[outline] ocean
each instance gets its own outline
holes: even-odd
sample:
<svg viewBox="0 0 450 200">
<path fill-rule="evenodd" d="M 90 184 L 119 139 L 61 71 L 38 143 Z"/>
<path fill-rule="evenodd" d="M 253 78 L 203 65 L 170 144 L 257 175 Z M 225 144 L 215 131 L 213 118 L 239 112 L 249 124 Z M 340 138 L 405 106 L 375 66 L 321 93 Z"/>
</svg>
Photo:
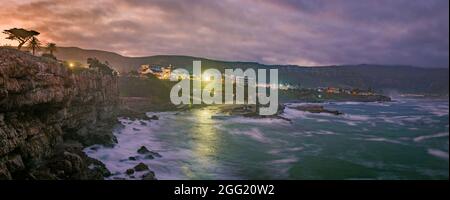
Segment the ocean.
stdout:
<svg viewBox="0 0 450 200">
<path fill-rule="evenodd" d="M 280 119 L 258 119 L 239 117 L 233 117 L 225 119 L 211 119 L 219 110 L 212 106 L 180 113 L 172 112 L 148 113 L 149 116 L 158 115 L 160 120 L 139 120 L 119 119 L 123 126 L 114 131 L 119 143 L 113 147 L 104 147 L 96 144 L 84 150 L 89 156 L 101 160 L 113 174 L 109 179 L 140 179 L 143 172 L 138 172 L 132 176 L 126 175 L 125 171 L 141 162 L 147 164 L 151 170 L 155 172 L 157 179 L 298 179 L 302 180 L 381 179 L 449 179 L 449 99 L 395 99 L 391 102 L 373 103 L 345 102 L 320 104 L 328 109 L 342 111 L 345 115 L 316 114 L 308 113 L 292 109 L 300 103 L 287 103 L 283 117 L 291 119 L 291 122 Z M 162 156 L 148 159 L 136 152 L 142 145 Z M 136 160 L 128 159 L 136 156 Z"/>
</svg>

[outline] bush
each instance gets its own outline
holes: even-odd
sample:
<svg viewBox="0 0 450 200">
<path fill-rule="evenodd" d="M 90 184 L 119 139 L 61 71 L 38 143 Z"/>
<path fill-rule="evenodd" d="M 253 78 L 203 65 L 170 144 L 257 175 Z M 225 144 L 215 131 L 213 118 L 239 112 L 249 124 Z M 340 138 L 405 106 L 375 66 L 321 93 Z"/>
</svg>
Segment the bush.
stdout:
<svg viewBox="0 0 450 200">
<path fill-rule="evenodd" d="M 57 59 L 54 55 L 47 53 L 43 53 L 45 54 L 40 55 L 45 58 L 49 58 L 54 60 L 58 60 Z"/>
<path fill-rule="evenodd" d="M 99 59 L 93 58 L 88 58 L 87 61 L 88 65 L 89 63 L 89 68 L 92 69 L 96 70 L 101 73 L 107 75 L 109 75 L 116 76 L 118 73 L 110 67 L 107 65 L 109 65 L 107 62 L 103 63 L 98 60 Z"/>
</svg>

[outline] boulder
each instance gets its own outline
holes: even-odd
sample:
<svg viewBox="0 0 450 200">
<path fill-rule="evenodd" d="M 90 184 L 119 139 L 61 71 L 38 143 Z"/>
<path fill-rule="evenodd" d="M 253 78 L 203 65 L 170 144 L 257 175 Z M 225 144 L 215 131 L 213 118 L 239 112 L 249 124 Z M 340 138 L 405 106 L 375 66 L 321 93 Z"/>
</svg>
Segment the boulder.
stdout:
<svg viewBox="0 0 450 200">
<path fill-rule="evenodd" d="M 137 153 L 142 154 L 146 154 L 150 153 L 150 149 L 149 151 L 145 146 L 141 146 L 137 151 Z"/>
<path fill-rule="evenodd" d="M 140 154 L 144 154 L 147 156 L 144 158 L 148 159 L 152 159 L 156 157 L 160 158 L 161 157 L 162 157 L 159 153 L 149 150 L 144 146 L 142 146 L 136 151 Z"/>
<path fill-rule="evenodd" d="M 142 176 L 142 180 L 157 180 L 155 176 L 155 173 L 152 171 L 151 171 L 147 173 Z"/>
<path fill-rule="evenodd" d="M 143 171 L 149 170 L 148 166 L 147 165 L 143 163 L 140 163 L 134 167 L 134 170 L 138 172 Z"/>
<path fill-rule="evenodd" d="M 130 175 L 134 174 L 135 170 L 133 169 L 127 169 L 125 173 L 128 175 Z"/>
<path fill-rule="evenodd" d="M 128 160 L 135 161 L 137 160 L 137 156 L 132 156 L 128 158 Z"/>
</svg>

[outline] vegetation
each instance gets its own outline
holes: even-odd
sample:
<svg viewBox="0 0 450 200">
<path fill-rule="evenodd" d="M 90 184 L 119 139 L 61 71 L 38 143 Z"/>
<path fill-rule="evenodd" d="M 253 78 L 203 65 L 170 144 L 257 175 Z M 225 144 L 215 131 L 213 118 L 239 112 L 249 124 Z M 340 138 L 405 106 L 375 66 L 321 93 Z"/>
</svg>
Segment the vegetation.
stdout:
<svg viewBox="0 0 450 200">
<path fill-rule="evenodd" d="M 108 62 L 103 63 L 98 60 L 99 59 L 93 58 L 88 58 L 87 61 L 88 64 L 90 69 L 96 70 L 101 73 L 107 75 L 117 75 L 117 72 L 110 67 Z"/>
<path fill-rule="evenodd" d="M 40 56 L 47 58 L 54 59 L 52 60 L 57 60 L 57 58 L 53 55 L 48 53 L 44 53 Z"/>
<path fill-rule="evenodd" d="M 121 76 L 119 80 L 119 91 L 121 91 L 121 96 L 126 97 L 144 97 L 151 98 L 155 101 L 163 103 L 166 102 L 170 102 L 170 91 L 173 86 L 176 82 L 164 81 L 159 79 L 153 76 L 145 77 L 146 78 L 127 76 Z"/>
<path fill-rule="evenodd" d="M 46 57 L 54 60 L 57 60 L 56 55 L 55 57 L 54 53 L 57 49 L 57 48 L 55 43 L 47 43 L 47 46 L 46 44 L 45 49 L 46 53 L 44 53 L 43 52 L 42 57 Z"/>
<path fill-rule="evenodd" d="M 31 49 L 33 55 L 35 55 L 37 50 L 41 48 L 41 43 L 37 37 L 40 33 L 36 31 L 32 30 L 28 30 L 21 28 L 11 28 L 13 29 L 4 30 L 3 33 L 7 35 L 6 39 L 18 41 L 19 42 L 18 49 L 19 50 L 21 50 L 22 46 L 26 44 L 28 44 L 27 48 Z M 50 52 L 42 54 L 42 57 L 50 58 L 51 59 L 56 60 L 56 56 L 55 58 L 54 53 L 55 52 L 57 48 L 55 43 L 48 43 L 45 48 L 46 52 Z"/>
<path fill-rule="evenodd" d="M 57 48 L 55 43 L 48 43 L 46 47 L 47 52 L 48 52 L 53 56 L 55 55 L 53 54 L 57 49 Z"/>
<path fill-rule="evenodd" d="M 39 32 L 32 30 L 28 30 L 21 28 L 11 28 L 13 29 L 4 30 L 3 33 L 7 35 L 6 39 L 18 41 L 19 43 L 18 47 L 16 47 L 20 50 L 22 46 L 36 36 L 40 34 Z"/>
<path fill-rule="evenodd" d="M 41 43 L 40 42 L 36 37 L 32 37 L 30 40 L 28 47 L 31 49 L 32 49 L 32 54 L 35 55 L 36 50 L 40 48 Z"/>
<path fill-rule="evenodd" d="M 63 61 L 63 66 L 69 69 L 72 73 L 77 74 L 81 73 L 81 72 L 89 70 L 89 69 L 84 66 L 83 65 L 81 62 L 73 61 Z M 50 54 L 46 54 L 44 55 L 51 56 L 51 54 Z"/>
</svg>

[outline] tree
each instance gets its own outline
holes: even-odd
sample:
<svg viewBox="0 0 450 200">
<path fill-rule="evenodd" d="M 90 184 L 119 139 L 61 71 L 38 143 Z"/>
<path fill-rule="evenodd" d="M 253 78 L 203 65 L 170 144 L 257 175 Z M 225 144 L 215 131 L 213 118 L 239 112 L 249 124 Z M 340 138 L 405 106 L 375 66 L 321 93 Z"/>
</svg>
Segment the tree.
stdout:
<svg viewBox="0 0 450 200">
<path fill-rule="evenodd" d="M 34 54 L 35 56 L 35 51 L 40 48 L 41 43 L 40 42 L 36 37 L 32 37 L 30 40 L 29 45 L 28 43 L 28 47 L 32 49 L 33 56 Z"/>
<path fill-rule="evenodd" d="M 97 71 L 102 73 L 103 74 L 111 75 L 115 75 L 114 70 L 109 66 L 108 65 L 101 62 L 96 58 L 88 58 L 87 61 L 88 65 L 89 63 L 89 68 L 92 69 L 97 70 Z"/>
<path fill-rule="evenodd" d="M 56 46 L 56 44 L 54 43 L 48 43 L 46 47 L 46 49 L 53 57 L 53 52 L 57 51 Z"/>
<path fill-rule="evenodd" d="M 9 35 L 5 38 L 11 40 L 15 40 L 19 42 L 18 49 L 20 50 L 22 46 L 26 43 L 32 38 L 40 34 L 39 32 L 32 30 L 26 30 L 22 28 L 11 28 L 13 29 L 5 30 L 4 29 L 4 34 Z"/>
</svg>

